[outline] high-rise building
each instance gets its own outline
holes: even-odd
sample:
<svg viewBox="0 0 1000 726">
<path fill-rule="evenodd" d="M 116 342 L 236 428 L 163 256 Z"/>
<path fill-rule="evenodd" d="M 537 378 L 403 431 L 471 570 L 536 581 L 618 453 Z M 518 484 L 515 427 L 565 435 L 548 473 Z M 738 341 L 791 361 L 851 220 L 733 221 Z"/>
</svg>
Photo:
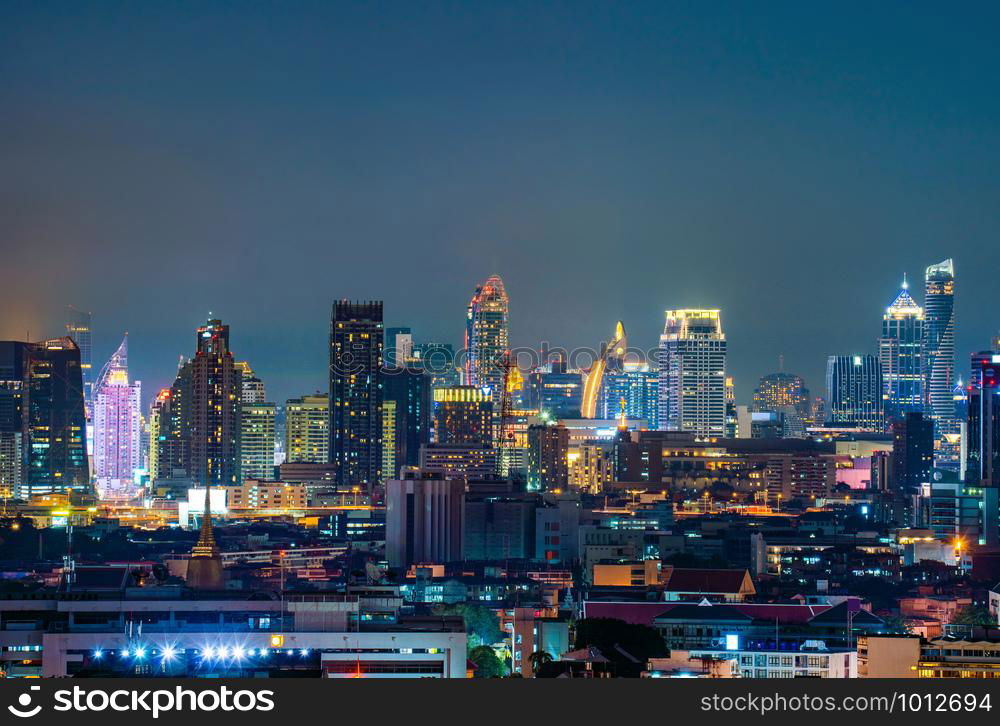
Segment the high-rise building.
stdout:
<svg viewBox="0 0 1000 726">
<path fill-rule="evenodd" d="M 684 309 L 666 311 L 666 321 L 659 348 L 659 429 L 689 432 L 699 436 L 724 437 L 726 431 L 725 376 L 727 348 L 719 310 Z"/>
<path fill-rule="evenodd" d="M 412 332 L 409 327 L 385 328 L 385 349 L 384 354 L 386 367 L 403 367 L 414 361 L 414 346 Z"/>
<path fill-rule="evenodd" d="M 24 462 L 20 495 L 24 499 L 35 494 L 71 491 L 90 491 L 90 475 L 86 444 L 86 424 L 80 349 L 69 336 L 25 345 L 25 380 L 22 410 Z"/>
<path fill-rule="evenodd" d="M 782 420 L 781 429 L 783 438 L 805 438 L 810 406 L 810 394 L 801 377 L 790 373 L 779 372 L 762 376 L 752 398 L 751 412 L 780 414 Z"/>
<path fill-rule="evenodd" d="M 430 442 L 431 420 L 431 378 L 420 365 L 415 363 L 404 367 L 387 367 L 383 369 L 383 400 L 395 402 L 395 414 L 396 420 L 394 445 L 394 459 L 397 466 L 418 466 L 420 446 Z M 384 472 L 384 476 L 391 476 L 394 472 Z"/>
<path fill-rule="evenodd" d="M 196 354 L 182 364 L 161 413 L 158 475 L 162 479 L 178 476 L 191 478 L 201 485 L 233 485 L 241 482 L 241 446 L 242 373 L 233 358 L 229 343 L 229 327 L 215 318 L 196 330 Z"/>
<path fill-rule="evenodd" d="M 842 355 L 829 357 L 827 365 L 827 421 L 835 424 L 854 427 L 864 431 L 881 433 L 885 431 L 882 373 L 878 357 L 873 355 Z"/>
<path fill-rule="evenodd" d="M 928 404 L 926 410 L 937 425 L 937 437 L 941 437 L 955 429 L 953 397 L 955 337 L 954 296 L 954 267 L 951 258 L 926 268 L 925 287 L 923 340 L 924 368 L 925 372 L 924 393 Z"/>
<path fill-rule="evenodd" d="M 465 482 L 462 478 L 451 478 L 444 474 L 418 471 L 404 471 L 403 478 L 386 480 L 386 558 L 390 568 L 406 568 L 413 564 L 426 563 L 443 563 L 462 559 L 463 549 Z"/>
<path fill-rule="evenodd" d="M 570 442 L 569 430 L 565 425 L 559 424 L 554 425 L 534 424 L 528 427 L 528 489 L 532 491 L 541 491 L 567 488 L 569 480 L 569 465 L 568 461 Z"/>
<path fill-rule="evenodd" d="M 414 360 L 430 378 L 432 387 L 461 385 L 461 375 L 456 363 L 456 356 L 453 347 L 450 343 L 436 343 L 435 342 L 414 344 L 412 351 Z"/>
<path fill-rule="evenodd" d="M 736 438 L 740 436 L 739 427 L 739 415 L 736 400 L 734 377 L 727 374 L 725 378 L 725 434 L 726 438 Z M 656 430 L 659 426 L 651 424 L 650 428 Z"/>
<path fill-rule="evenodd" d="M 383 365 L 383 305 L 382 301 L 356 302 L 341 300 L 332 305 L 330 341 L 329 393 L 330 463 L 337 465 L 337 484 L 373 486 L 381 481 L 382 437 L 382 391 L 381 372 Z"/>
<path fill-rule="evenodd" d="M 382 408 L 382 471 L 384 476 L 391 477 L 397 475 L 396 445 L 397 425 L 397 406 L 395 400 L 389 399 L 383 401 Z"/>
<path fill-rule="evenodd" d="M 171 389 L 161 389 L 153 400 L 148 421 L 149 437 L 149 447 L 148 456 L 149 478 L 152 483 L 160 478 L 160 462 L 161 450 L 166 440 L 165 432 L 169 426 L 169 412 L 168 403 Z"/>
<path fill-rule="evenodd" d="M 509 348 L 508 299 L 501 277 L 493 275 L 477 288 L 468 306 L 465 342 L 465 384 L 488 389 L 495 400 L 499 403 L 504 375 L 503 357 Z"/>
<path fill-rule="evenodd" d="M 241 434 L 240 452 L 241 458 L 241 482 L 252 480 L 274 480 L 276 424 L 276 405 L 271 402 L 242 403 L 240 418 Z"/>
<path fill-rule="evenodd" d="M 242 403 L 247 404 L 263 403 L 266 402 L 266 389 L 263 382 L 254 372 L 248 362 L 244 361 L 240 361 L 235 364 L 241 373 L 242 387 Z"/>
<path fill-rule="evenodd" d="M 623 370 L 616 372 L 607 372 L 604 377 L 603 396 L 602 404 L 599 408 L 600 414 L 604 419 L 613 419 L 620 418 L 623 412 L 622 407 L 624 400 L 624 416 L 629 419 L 645 419 L 652 430 L 658 428 L 659 403 L 658 399 L 659 383 L 659 373 L 645 364 L 630 366 L 627 362 Z"/>
<path fill-rule="evenodd" d="M 973 375 L 969 389 L 968 406 L 967 475 L 969 481 L 985 487 L 1000 487 L 1000 354 L 986 350 L 972 355 Z"/>
<path fill-rule="evenodd" d="M 77 345 L 80 351 L 81 366 L 86 423 L 86 445 L 88 456 L 93 454 L 94 448 L 94 431 L 92 406 L 93 400 L 94 386 L 92 360 L 92 314 L 88 312 L 83 312 L 70 305 L 68 312 L 68 320 L 65 326 L 67 334 Z"/>
<path fill-rule="evenodd" d="M 136 470 L 141 468 L 142 461 L 141 440 L 141 382 L 129 380 L 128 357 L 128 335 L 126 334 L 118 348 L 101 370 L 96 380 L 93 392 L 92 405 L 94 429 L 94 474 L 99 495 L 106 498 L 127 498 L 135 495 L 134 478 Z"/>
<path fill-rule="evenodd" d="M 604 385 L 606 373 L 610 370 L 620 369 L 628 346 L 625 330 L 622 322 L 618 321 L 612 340 L 602 343 L 601 350 L 586 377 L 581 407 L 581 418 L 596 418 L 597 414 L 599 395 Z"/>
<path fill-rule="evenodd" d="M 329 395 L 318 393 L 287 400 L 285 408 L 285 461 L 289 463 L 303 463 L 324 464 L 329 462 Z"/>
<path fill-rule="evenodd" d="M 24 368 L 27 344 L 16 341 L 0 341 L 0 496 L 11 497 L 19 490 L 22 483 L 24 461 L 23 436 L 23 398 L 25 381 Z"/>
<path fill-rule="evenodd" d="M 555 360 L 536 369 L 528 374 L 526 383 L 527 393 L 527 407 L 540 411 L 553 418 L 580 418 L 584 399 L 584 375 L 579 371 L 568 369 L 564 358 L 560 357 Z"/>
<path fill-rule="evenodd" d="M 472 445 L 488 448 L 493 446 L 493 413 L 494 409 L 490 393 L 487 389 L 474 386 L 439 387 L 433 390 L 435 443 Z"/>
<path fill-rule="evenodd" d="M 892 479 L 896 490 L 907 495 L 914 495 L 918 493 L 922 484 L 930 483 L 934 462 L 934 424 L 920 412 L 911 411 L 893 420 L 891 427 L 893 438 L 893 447 L 891 459 Z"/>
<path fill-rule="evenodd" d="M 879 358 L 882 368 L 886 413 L 891 418 L 902 416 L 913 411 L 922 411 L 924 402 L 924 368 L 923 357 L 924 335 L 924 311 L 913 299 L 908 291 L 908 285 L 904 277 L 900 291 L 883 315 L 882 332 L 879 342 Z"/>
</svg>

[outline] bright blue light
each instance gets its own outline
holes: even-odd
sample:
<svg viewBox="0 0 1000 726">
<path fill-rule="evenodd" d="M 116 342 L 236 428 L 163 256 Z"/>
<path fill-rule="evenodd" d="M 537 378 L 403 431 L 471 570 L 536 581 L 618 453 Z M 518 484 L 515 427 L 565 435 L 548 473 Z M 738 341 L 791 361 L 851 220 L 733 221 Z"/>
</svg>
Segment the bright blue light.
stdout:
<svg viewBox="0 0 1000 726">
<path fill-rule="evenodd" d="M 145 648 L 141 647 L 140 647 L 135 650 L 135 657 L 139 659 L 145 658 L 146 652 Z"/>
<path fill-rule="evenodd" d="M 168 661 L 173 659 L 176 654 L 175 648 L 171 646 L 166 646 L 163 650 L 162 655 L 164 660 Z"/>
<path fill-rule="evenodd" d="M 309 650 L 307 649 L 302 649 L 300 652 L 301 656 L 306 656 L 309 654 Z"/>
<path fill-rule="evenodd" d="M 100 659 L 103 655 L 103 653 L 101 649 L 95 649 L 93 653 L 93 658 L 98 659 Z"/>
<path fill-rule="evenodd" d="M 130 651 L 127 649 L 123 649 L 121 652 L 121 656 L 126 658 L 130 656 Z"/>
<path fill-rule="evenodd" d="M 244 656 L 244 650 L 241 646 L 237 646 L 232 649 L 233 657 L 239 659 Z"/>
<path fill-rule="evenodd" d="M 215 658 L 215 647 L 209 646 L 204 649 L 203 653 L 203 657 L 207 659 Z"/>
</svg>

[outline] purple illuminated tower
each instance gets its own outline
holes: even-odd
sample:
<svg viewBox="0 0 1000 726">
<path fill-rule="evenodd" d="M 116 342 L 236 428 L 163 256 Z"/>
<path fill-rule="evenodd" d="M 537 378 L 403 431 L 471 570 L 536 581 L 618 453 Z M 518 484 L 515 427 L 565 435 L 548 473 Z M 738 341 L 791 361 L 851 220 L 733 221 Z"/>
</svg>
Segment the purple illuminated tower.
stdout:
<svg viewBox="0 0 1000 726">
<path fill-rule="evenodd" d="M 141 457 L 140 438 L 141 428 L 140 417 L 141 385 L 139 381 L 129 382 L 128 369 L 128 337 L 126 333 L 121 344 L 102 369 L 94 385 L 93 405 L 94 415 L 94 468 L 98 492 L 102 498 L 129 498 L 134 495 L 134 471 L 140 467 Z"/>
</svg>

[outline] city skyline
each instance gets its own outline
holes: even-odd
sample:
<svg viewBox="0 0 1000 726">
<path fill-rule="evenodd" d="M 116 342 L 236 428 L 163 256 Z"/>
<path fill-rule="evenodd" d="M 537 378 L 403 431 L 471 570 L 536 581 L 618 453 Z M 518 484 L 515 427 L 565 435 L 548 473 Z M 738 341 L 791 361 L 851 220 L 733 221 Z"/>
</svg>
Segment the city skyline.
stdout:
<svg viewBox="0 0 1000 726">
<path fill-rule="evenodd" d="M 308 22 L 288 14 L 202 7 L 196 24 L 186 10 L 76 8 L 63 16 L 57 3 L 11 10 L 0 32 L 2 130 L 4 262 L 21 273 L 0 290 L 0 339 L 44 339 L 63 334 L 68 304 L 93 312 L 94 361 L 107 360 L 125 329 L 132 333 L 132 367 L 150 395 L 169 384 L 190 330 L 212 312 L 230 323 L 235 338 L 278 402 L 323 388 L 329 304 L 339 298 L 385 300 L 386 326 L 409 325 L 419 339 L 461 343 L 468 295 L 489 274 L 500 274 L 510 295 L 511 343 L 593 347 L 621 319 L 635 344 L 654 348 L 665 309 L 702 306 L 724 311 L 738 400 L 747 401 L 759 376 L 776 370 L 778 356 L 818 392 L 827 354 L 874 351 L 880 315 L 904 272 L 916 287 L 927 264 L 953 256 L 959 277 L 957 358 L 982 348 L 998 331 L 990 300 L 1000 227 L 995 211 L 999 100 L 988 92 L 1000 66 L 987 30 L 996 7 L 970 17 L 907 7 L 905 28 L 889 7 L 824 15 L 813 8 L 680 8 L 638 3 L 594 12 L 533 8 L 514 20 L 489 2 L 456 13 L 433 6 L 375 19 L 371 10 L 312 7 Z M 80 82 L 62 72 L 69 52 Z"/>
</svg>

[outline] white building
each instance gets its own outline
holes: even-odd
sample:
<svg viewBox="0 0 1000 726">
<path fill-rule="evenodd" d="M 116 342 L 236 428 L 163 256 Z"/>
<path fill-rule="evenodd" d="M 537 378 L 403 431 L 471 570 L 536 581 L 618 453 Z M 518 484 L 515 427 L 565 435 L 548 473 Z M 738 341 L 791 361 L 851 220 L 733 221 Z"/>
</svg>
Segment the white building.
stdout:
<svg viewBox="0 0 1000 726">
<path fill-rule="evenodd" d="M 726 432 L 725 374 L 727 346 L 719 310 L 685 309 L 667 311 L 664 331 L 660 338 L 659 359 L 659 429 L 683 431 L 699 436 L 724 437 Z"/>
</svg>

